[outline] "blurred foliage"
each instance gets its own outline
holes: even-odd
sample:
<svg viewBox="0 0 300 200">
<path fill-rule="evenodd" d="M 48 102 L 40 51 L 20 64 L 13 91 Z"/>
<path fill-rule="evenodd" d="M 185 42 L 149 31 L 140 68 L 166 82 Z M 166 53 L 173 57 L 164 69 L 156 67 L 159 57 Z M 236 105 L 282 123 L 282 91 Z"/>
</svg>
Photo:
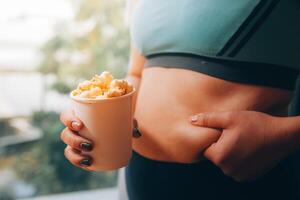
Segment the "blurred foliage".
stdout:
<svg viewBox="0 0 300 200">
<path fill-rule="evenodd" d="M 17 133 L 16 132 L 15 128 L 11 126 L 8 120 L 0 120 L 0 136 L 4 136 L 9 135 Z"/>
<path fill-rule="evenodd" d="M 64 94 L 68 94 L 72 89 L 72 87 L 70 85 L 63 81 L 59 80 L 57 81 L 50 86 L 50 89 L 56 90 L 58 92 Z"/>
<path fill-rule="evenodd" d="M 57 25 L 56 31 L 56 35 L 45 44 L 42 48 L 43 60 L 40 65 L 39 70 L 43 73 L 47 74 L 51 73 L 57 75 L 57 83 L 52 88 L 60 92 L 65 93 L 75 86 L 79 79 L 85 79 L 89 78 L 96 73 L 100 73 L 105 70 L 112 72 L 117 77 L 123 77 L 126 71 L 129 51 L 129 37 L 128 30 L 124 25 L 124 14 L 125 0 L 82 0 L 77 4 L 73 4 L 76 10 L 75 19 L 71 22 L 65 22 Z"/>
<path fill-rule="evenodd" d="M 63 130 L 63 126 L 59 121 L 59 114 L 54 112 L 37 112 L 33 114 L 32 120 L 32 124 L 38 128 L 41 129 L 44 135 L 42 139 L 40 140 L 33 146 L 26 151 L 18 155 L 14 167 L 18 178 L 35 187 L 37 192 L 36 195 L 42 195 L 54 193 L 58 193 L 98 188 L 115 186 L 117 177 L 116 172 L 97 173 L 84 171 L 70 164 L 65 158 L 63 153 L 65 146 L 59 139 L 59 133 Z"/>
<path fill-rule="evenodd" d="M 6 187 L 2 188 L 0 188 L 0 200 L 15 200 L 16 198 L 14 193 L 10 188 Z"/>
</svg>

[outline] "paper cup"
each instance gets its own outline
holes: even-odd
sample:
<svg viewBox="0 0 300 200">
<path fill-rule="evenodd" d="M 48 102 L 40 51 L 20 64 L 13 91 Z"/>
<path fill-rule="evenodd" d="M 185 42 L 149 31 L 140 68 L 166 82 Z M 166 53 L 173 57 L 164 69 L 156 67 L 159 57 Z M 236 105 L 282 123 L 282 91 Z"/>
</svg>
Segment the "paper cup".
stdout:
<svg viewBox="0 0 300 200">
<path fill-rule="evenodd" d="M 93 160 L 92 166 L 86 168 L 90 170 L 97 171 L 105 171 L 118 169 L 127 165 L 131 157 L 132 151 L 132 140 L 133 118 L 133 97 L 135 90 L 132 91 L 132 92 L 122 96 L 102 99 L 85 99 L 70 95 L 72 99 L 72 107 L 76 116 L 83 122 L 84 126 L 83 130 L 79 132 L 80 135 L 94 142 L 94 149 L 90 152 L 82 152 L 82 154 L 91 156 Z"/>
</svg>

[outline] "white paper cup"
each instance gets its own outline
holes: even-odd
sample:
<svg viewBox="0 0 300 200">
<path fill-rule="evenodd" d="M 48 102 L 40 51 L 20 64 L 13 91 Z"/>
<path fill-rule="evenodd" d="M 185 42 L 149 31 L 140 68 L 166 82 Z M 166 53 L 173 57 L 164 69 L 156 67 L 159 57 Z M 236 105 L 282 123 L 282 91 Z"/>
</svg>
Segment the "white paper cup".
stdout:
<svg viewBox="0 0 300 200">
<path fill-rule="evenodd" d="M 93 159 L 92 166 L 86 168 L 90 170 L 97 171 L 105 171 L 118 169 L 127 165 L 131 157 L 132 151 L 132 140 L 133 118 L 133 97 L 135 90 L 123 96 L 101 99 L 85 99 L 70 95 L 72 100 L 72 107 L 76 116 L 83 122 L 84 126 L 83 130 L 79 134 L 84 137 L 93 141 L 94 146 L 92 152 L 81 152 L 85 155 L 90 155 Z"/>
</svg>

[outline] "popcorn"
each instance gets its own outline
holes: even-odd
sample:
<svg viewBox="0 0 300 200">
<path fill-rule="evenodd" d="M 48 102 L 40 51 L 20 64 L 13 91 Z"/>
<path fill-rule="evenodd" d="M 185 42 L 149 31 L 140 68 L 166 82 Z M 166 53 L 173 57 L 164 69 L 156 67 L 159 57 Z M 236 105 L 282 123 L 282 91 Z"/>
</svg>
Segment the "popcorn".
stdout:
<svg viewBox="0 0 300 200">
<path fill-rule="evenodd" d="M 89 96 L 89 91 L 83 91 L 79 96 L 82 98 L 89 98 L 90 94 Z"/>
<path fill-rule="evenodd" d="M 106 71 L 102 72 L 103 73 L 99 76 L 100 80 L 101 80 L 106 84 L 104 85 L 109 85 L 110 83 L 113 79 L 113 77 L 109 72 Z"/>
<path fill-rule="evenodd" d="M 130 84 L 128 84 L 126 89 L 126 93 L 129 93 L 133 91 L 133 86 Z"/>
<path fill-rule="evenodd" d="M 77 89 L 76 89 L 71 92 L 72 96 L 77 96 L 81 94 L 81 90 Z"/>
<path fill-rule="evenodd" d="M 100 75 L 96 75 L 90 80 L 85 81 L 79 84 L 77 88 L 71 92 L 72 97 L 73 96 L 77 96 L 81 98 L 95 99 L 99 99 L 117 97 L 127 94 L 133 91 L 133 86 L 125 80 L 123 79 L 114 79 L 114 77 L 109 72 L 105 71 Z"/>
<path fill-rule="evenodd" d="M 84 82 L 79 84 L 78 87 L 78 89 L 83 90 L 89 90 L 91 88 L 92 84 L 92 82 L 90 81 L 84 81 Z"/>
<path fill-rule="evenodd" d="M 92 84 L 95 86 L 103 88 L 107 87 L 113 79 L 113 77 L 109 72 L 105 71 L 100 75 L 95 75 L 91 80 Z"/>
<path fill-rule="evenodd" d="M 83 98 L 97 98 L 95 97 L 100 96 L 102 95 L 102 91 L 101 88 L 97 87 L 96 87 L 94 88 L 93 88 L 90 90 L 82 92 L 79 96 Z"/>
<path fill-rule="evenodd" d="M 129 93 L 133 90 L 133 86 L 129 84 L 126 80 L 120 79 L 116 79 L 114 80 L 110 83 L 110 87 L 113 88 L 118 88 L 126 90 L 123 92 L 128 93 Z"/>
<path fill-rule="evenodd" d="M 118 97 L 123 95 L 126 94 L 125 91 L 125 89 L 117 88 L 111 88 L 106 94 L 105 92 L 106 97 Z"/>
</svg>

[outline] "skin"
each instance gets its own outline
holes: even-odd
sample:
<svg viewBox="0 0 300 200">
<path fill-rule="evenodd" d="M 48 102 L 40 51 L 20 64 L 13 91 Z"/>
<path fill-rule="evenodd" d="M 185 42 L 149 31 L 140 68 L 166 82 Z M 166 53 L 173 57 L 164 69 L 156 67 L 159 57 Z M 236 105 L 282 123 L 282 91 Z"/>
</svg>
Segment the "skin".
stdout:
<svg viewBox="0 0 300 200">
<path fill-rule="evenodd" d="M 133 140 L 133 149 L 142 155 L 152 159 L 169 162 L 192 163 L 207 159 L 211 161 L 221 169 L 224 173 L 238 181 L 251 180 L 256 178 L 269 170 L 285 157 L 298 149 L 299 143 L 300 119 L 296 117 L 286 117 L 287 107 L 293 94 L 286 90 L 229 82 L 199 73 L 183 69 L 165 68 L 159 66 L 143 69 L 145 59 L 133 48 L 131 52 L 130 66 L 127 78 L 138 90 L 138 94 L 135 98 L 135 118 L 142 136 Z M 84 158 L 80 153 L 85 150 L 81 147 L 81 143 L 94 143 L 79 136 L 78 132 L 84 126 L 72 111 L 66 111 L 61 114 L 61 120 L 67 127 L 61 134 L 61 138 L 67 145 L 64 156 L 75 166 L 86 169 L 86 165 L 80 163 Z M 93 158 L 88 158 L 91 162 L 92 163 Z"/>
<path fill-rule="evenodd" d="M 204 156 L 220 168 L 226 175 L 231 177 L 237 181 L 246 181 L 253 180 L 261 176 L 272 168 L 281 160 L 293 152 L 299 149 L 299 117 L 275 117 L 261 112 L 249 111 L 230 111 L 226 112 L 220 112 L 202 113 L 191 117 L 190 122 L 196 126 L 216 128 L 222 130 L 222 134 L 220 138 L 208 148 L 204 151 Z"/>
</svg>

